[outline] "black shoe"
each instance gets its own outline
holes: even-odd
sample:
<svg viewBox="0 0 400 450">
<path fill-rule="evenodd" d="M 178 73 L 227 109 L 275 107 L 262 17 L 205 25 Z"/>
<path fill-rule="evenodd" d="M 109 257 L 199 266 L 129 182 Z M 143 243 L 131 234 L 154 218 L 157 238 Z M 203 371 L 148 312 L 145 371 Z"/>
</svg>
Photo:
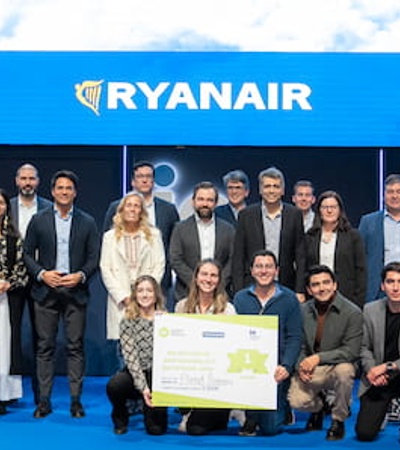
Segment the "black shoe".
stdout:
<svg viewBox="0 0 400 450">
<path fill-rule="evenodd" d="M 80 401 L 74 401 L 71 403 L 70 412 L 72 417 L 75 418 L 81 418 L 85 417 L 85 412 L 82 405 Z"/>
<path fill-rule="evenodd" d="M 51 406 L 49 402 L 43 400 L 39 400 L 38 405 L 33 414 L 33 417 L 37 419 L 46 417 L 47 416 L 52 412 Z"/>
<path fill-rule="evenodd" d="M 240 429 L 239 434 L 240 436 L 244 436 L 251 437 L 256 436 L 257 432 L 257 424 L 251 420 L 250 419 L 246 419 L 244 424 Z"/>
<path fill-rule="evenodd" d="M 324 415 L 323 411 L 319 411 L 321 412 L 312 413 L 309 418 L 306 424 L 305 430 L 308 431 L 313 431 L 322 430 L 323 426 L 323 423 Z"/>
<path fill-rule="evenodd" d="M 127 426 L 122 425 L 120 426 L 115 426 L 114 429 L 114 433 L 118 435 L 121 435 L 127 433 Z"/>
<path fill-rule="evenodd" d="M 6 404 L 4 402 L 0 402 L 0 415 L 4 415 L 7 414 Z"/>
<path fill-rule="evenodd" d="M 328 430 L 327 432 L 326 439 L 331 441 L 335 440 L 339 440 L 344 438 L 345 432 L 344 422 L 343 422 L 336 420 L 332 420 L 332 422 L 331 426 Z"/>
</svg>

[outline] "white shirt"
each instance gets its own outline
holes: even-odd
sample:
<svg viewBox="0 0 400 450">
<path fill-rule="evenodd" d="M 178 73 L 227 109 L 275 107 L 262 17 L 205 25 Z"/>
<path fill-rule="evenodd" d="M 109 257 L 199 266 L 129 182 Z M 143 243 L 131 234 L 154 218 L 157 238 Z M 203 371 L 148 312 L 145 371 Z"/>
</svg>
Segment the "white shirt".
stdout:
<svg viewBox="0 0 400 450">
<path fill-rule="evenodd" d="M 200 245 L 200 250 L 201 260 L 208 258 L 214 258 L 215 252 L 215 221 L 214 216 L 207 222 L 205 222 L 196 216 L 196 221 L 199 239 Z"/>
<path fill-rule="evenodd" d="M 30 221 L 34 214 L 36 214 L 38 210 L 37 197 L 35 194 L 32 204 L 28 206 L 22 203 L 19 195 L 18 198 L 18 225 L 20 233 L 22 238 L 25 238 L 27 228 Z"/>
</svg>

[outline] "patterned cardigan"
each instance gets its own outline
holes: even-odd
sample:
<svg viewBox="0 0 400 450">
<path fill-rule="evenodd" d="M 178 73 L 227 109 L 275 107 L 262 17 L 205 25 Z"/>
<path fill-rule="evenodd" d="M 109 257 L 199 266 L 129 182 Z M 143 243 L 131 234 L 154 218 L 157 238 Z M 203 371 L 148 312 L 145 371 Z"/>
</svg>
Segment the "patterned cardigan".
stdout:
<svg viewBox="0 0 400 450">
<path fill-rule="evenodd" d="M 149 388 L 145 376 L 144 371 L 151 369 L 153 358 L 153 321 L 138 317 L 135 319 L 123 319 L 120 324 L 120 342 L 125 363 L 132 377 L 136 389 L 142 393 L 144 389 Z"/>
</svg>

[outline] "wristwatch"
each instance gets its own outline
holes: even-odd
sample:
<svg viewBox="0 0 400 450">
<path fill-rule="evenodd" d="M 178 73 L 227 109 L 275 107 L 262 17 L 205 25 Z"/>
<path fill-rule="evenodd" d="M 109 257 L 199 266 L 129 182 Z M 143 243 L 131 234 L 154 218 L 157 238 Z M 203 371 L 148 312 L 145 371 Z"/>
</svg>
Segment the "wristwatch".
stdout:
<svg viewBox="0 0 400 450">
<path fill-rule="evenodd" d="M 387 363 L 386 364 L 386 372 L 390 373 L 388 374 L 398 371 L 398 369 L 397 365 L 393 362 L 389 362 Z"/>
</svg>

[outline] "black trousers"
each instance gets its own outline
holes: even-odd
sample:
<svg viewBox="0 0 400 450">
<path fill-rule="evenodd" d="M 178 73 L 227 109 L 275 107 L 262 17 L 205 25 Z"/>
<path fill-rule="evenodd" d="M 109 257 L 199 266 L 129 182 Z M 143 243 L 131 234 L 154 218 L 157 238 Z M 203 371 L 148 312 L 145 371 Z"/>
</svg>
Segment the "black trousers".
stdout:
<svg viewBox="0 0 400 450">
<path fill-rule="evenodd" d="M 37 355 L 37 375 L 39 386 L 39 394 L 41 398 L 50 398 L 54 379 L 56 341 L 59 321 L 62 320 L 64 327 L 66 342 L 68 375 L 70 388 L 70 396 L 78 398 L 81 396 L 85 366 L 84 355 L 84 336 L 86 316 L 86 306 L 79 303 L 70 295 L 54 288 L 42 302 L 35 302 L 35 314 L 36 328 L 38 336 Z"/>
<path fill-rule="evenodd" d="M 112 405 L 112 412 L 111 416 L 115 427 L 120 427 L 127 426 L 129 421 L 129 416 L 126 402 L 129 398 L 134 400 L 142 398 L 142 394 L 135 388 L 132 376 L 128 370 L 125 368 L 111 377 L 106 387 L 107 395 Z M 167 413 L 167 408 L 161 407 L 150 408 L 144 403 L 143 407 L 144 421 L 146 432 L 153 435 L 159 435 L 165 433 L 167 429 L 168 420 Z M 150 369 L 144 373 L 148 384 L 151 387 L 151 372 Z"/>
<path fill-rule="evenodd" d="M 362 441 L 373 441 L 377 436 L 384 419 L 389 405 L 392 399 L 400 396 L 400 374 L 391 380 L 387 386 L 379 387 L 373 386 L 360 397 L 360 410 L 358 414 L 355 429 L 357 438 Z"/>
<path fill-rule="evenodd" d="M 202 409 L 192 409 L 189 416 L 186 427 L 188 434 L 193 435 L 204 435 L 214 431 L 226 430 L 228 425 L 230 410 L 228 409 Z"/>
</svg>

